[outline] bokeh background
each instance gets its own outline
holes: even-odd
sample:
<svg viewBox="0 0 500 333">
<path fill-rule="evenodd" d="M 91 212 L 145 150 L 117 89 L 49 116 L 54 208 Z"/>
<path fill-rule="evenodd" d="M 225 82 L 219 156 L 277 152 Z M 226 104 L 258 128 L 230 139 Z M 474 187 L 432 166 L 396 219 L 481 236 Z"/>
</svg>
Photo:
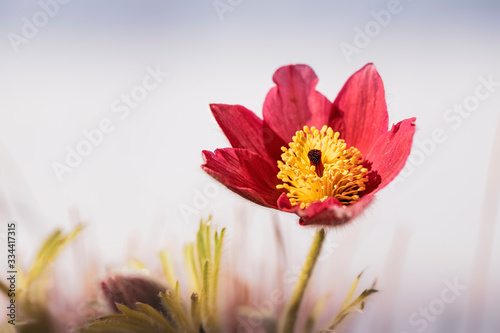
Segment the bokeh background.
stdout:
<svg viewBox="0 0 500 333">
<path fill-rule="evenodd" d="M 229 146 L 209 111 L 208 103 L 242 104 L 259 115 L 275 69 L 291 63 L 308 63 L 319 75 L 318 89 L 332 101 L 348 77 L 368 62 L 374 62 L 384 81 L 391 124 L 413 116 L 418 119 L 412 156 L 399 178 L 382 192 L 364 215 L 349 226 L 329 232 L 331 248 L 321 265 L 331 270 L 312 287 L 332 291 L 339 301 L 356 275 L 365 268 L 366 286 L 377 276 L 382 292 L 370 300 L 364 314 L 356 316 L 344 330 L 351 332 L 499 332 L 500 230 L 494 226 L 499 222 L 500 76 L 500 4 L 496 1 L 267 1 L 247 0 L 149 1 L 0 1 L 0 213 L 2 225 L 13 219 L 19 224 L 19 251 L 27 264 L 43 238 L 55 227 L 68 229 L 78 221 L 86 222 L 84 261 L 98 259 L 102 266 L 114 268 L 134 256 L 147 262 L 161 247 L 189 240 L 200 219 L 212 214 L 216 224 L 238 230 L 243 223 L 248 232 L 240 255 L 252 257 L 251 262 L 266 262 L 266 236 L 275 222 L 282 228 L 287 245 L 297 251 L 286 264 L 301 263 L 313 231 L 297 226 L 297 216 L 272 212 L 243 200 L 216 183 L 201 170 L 201 150 Z M 114 126 L 71 171 L 57 177 L 53 163 L 65 163 L 67 153 L 85 139 L 83 132 L 98 128 L 105 118 Z M 413 325 L 410 318 L 422 308 L 438 304 L 448 280 L 465 288 L 433 318 Z M 124 95 L 141 92 L 144 76 L 157 71 L 158 83 L 125 113 Z"/>
</svg>

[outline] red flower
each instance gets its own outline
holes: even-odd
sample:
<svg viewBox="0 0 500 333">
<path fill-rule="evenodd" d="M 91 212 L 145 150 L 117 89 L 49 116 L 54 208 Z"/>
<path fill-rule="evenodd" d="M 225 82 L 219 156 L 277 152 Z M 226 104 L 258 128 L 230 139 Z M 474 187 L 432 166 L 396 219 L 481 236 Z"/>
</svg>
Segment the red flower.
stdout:
<svg viewBox="0 0 500 333">
<path fill-rule="evenodd" d="M 374 198 L 374 194 L 391 182 L 404 166 L 411 149 L 415 118 L 406 119 L 395 125 L 388 131 L 388 116 L 383 83 L 373 64 L 367 64 L 349 78 L 333 103 L 315 89 L 318 80 L 313 70 L 308 65 L 291 65 L 279 68 L 272 78 L 277 86 L 269 91 L 264 103 L 263 120 L 241 105 L 210 104 L 214 116 L 233 148 L 225 148 L 202 152 L 204 160 L 203 169 L 234 192 L 257 204 L 297 214 L 302 225 L 310 224 L 336 226 L 348 222 L 360 214 Z"/>
</svg>

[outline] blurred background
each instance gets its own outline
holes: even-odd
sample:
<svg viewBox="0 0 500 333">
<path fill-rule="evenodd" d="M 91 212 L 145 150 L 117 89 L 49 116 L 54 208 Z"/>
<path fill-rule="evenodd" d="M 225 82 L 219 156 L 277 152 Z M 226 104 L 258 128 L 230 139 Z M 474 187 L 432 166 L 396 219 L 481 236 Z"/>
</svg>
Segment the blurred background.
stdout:
<svg viewBox="0 0 500 333">
<path fill-rule="evenodd" d="M 368 62 L 374 62 L 386 87 L 390 124 L 414 116 L 418 118 L 413 151 L 402 174 L 378 195 L 375 203 L 351 225 L 329 232 L 330 247 L 317 269 L 315 290 L 333 292 L 338 305 L 356 274 L 365 269 L 365 286 L 378 277 L 380 292 L 369 301 L 364 314 L 356 316 L 345 328 L 345 332 L 499 332 L 500 254 L 499 223 L 500 157 L 500 64 L 500 4 L 496 1 L 310 1 L 204 0 L 42 1 L 1 1 L 0 8 L 0 214 L 2 225 L 13 219 L 19 224 L 18 250 L 24 263 L 29 263 L 41 241 L 56 227 L 68 229 L 81 220 L 86 224 L 82 262 L 98 259 L 103 267 L 114 268 L 132 257 L 155 263 L 157 250 L 168 245 L 174 247 L 191 238 L 199 220 L 212 214 L 215 224 L 234 230 L 245 224 L 246 238 L 240 254 L 255 262 L 265 261 L 266 238 L 277 222 L 292 253 L 286 265 L 301 264 L 314 232 L 298 225 L 297 216 L 269 211 L 248 202 L 218 184 L 201 170 L 201 150 L 230 146 L 207 108 L 209 103 L 242 104 L 261 117 L 263 100 L 273 84 L 271 77 L 278 67 L 299 62 L 312 66 L 319 78 L 318 90 L 332 101 L 349 76 Z"/>
</svg>

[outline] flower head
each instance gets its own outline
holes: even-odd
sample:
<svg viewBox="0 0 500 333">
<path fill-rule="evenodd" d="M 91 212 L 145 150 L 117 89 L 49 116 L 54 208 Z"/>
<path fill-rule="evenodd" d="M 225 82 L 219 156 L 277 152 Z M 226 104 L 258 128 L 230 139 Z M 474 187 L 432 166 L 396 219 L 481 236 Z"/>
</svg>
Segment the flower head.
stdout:
<svg viewBox="0 0 500 333">
<path fill-rule="evenodd" d="M 393 180 L 403 167 L 410 152 L 415 128 L 415 118 L 406 119 L 388 129 L 388 116 L 383 83 L 373 64 L 367 64 L 349 78 L 333 103 L 315 89 L 318 79 L 313 70 L 308 65 L 291 65 L 279 68 L 272 78 L 277 86 L 271 89 L 265 100 L 262 120 L 244 106 L 236 105 L 214 104 L 210 105 L 213 114 L 233 148 L 217 149 L 213 152 L 203 151 L 204 162 L 202 169 L 236 193 L 257 204 L 297 214 L 302 225 L 314 224 L 334 226 L 346 223 L 360 214 L 374 198 L 374 194 Z"/>
</svg>

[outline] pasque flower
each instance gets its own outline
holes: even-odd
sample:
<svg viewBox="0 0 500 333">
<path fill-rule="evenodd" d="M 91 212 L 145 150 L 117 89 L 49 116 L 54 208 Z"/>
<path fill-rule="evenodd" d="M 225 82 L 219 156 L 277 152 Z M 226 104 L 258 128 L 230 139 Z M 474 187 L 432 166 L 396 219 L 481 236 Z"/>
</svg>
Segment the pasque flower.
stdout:
<svg viewBox="0 0 500 333">
<path fill-rule="evenodd" d="M 374 65 L 369 63 L 349 78 L 333 103 L 315 89 L 319 78 L 308 65 L 290 65 L 279 68 L 272 77 L 276 85 L 269 92 L 264 103 L 262 120 L 246 108 L 239 105 L 211 104 L 210 108 L 216 120 L 233 147 L 202 152 L 204 160 L 203 169 L 214 178 L 239 195 L 260 205 L 298 214 L 301 224 L 337 226 L 348 222 L 360 214 L 373 200 L 374 194 L 391 182 L 404 166 L 410 152 L 415 128 L 415 118 L 406 119 L 394 125 L 388 131 L 388 116 L 383 83 Z"/>
</svg>

